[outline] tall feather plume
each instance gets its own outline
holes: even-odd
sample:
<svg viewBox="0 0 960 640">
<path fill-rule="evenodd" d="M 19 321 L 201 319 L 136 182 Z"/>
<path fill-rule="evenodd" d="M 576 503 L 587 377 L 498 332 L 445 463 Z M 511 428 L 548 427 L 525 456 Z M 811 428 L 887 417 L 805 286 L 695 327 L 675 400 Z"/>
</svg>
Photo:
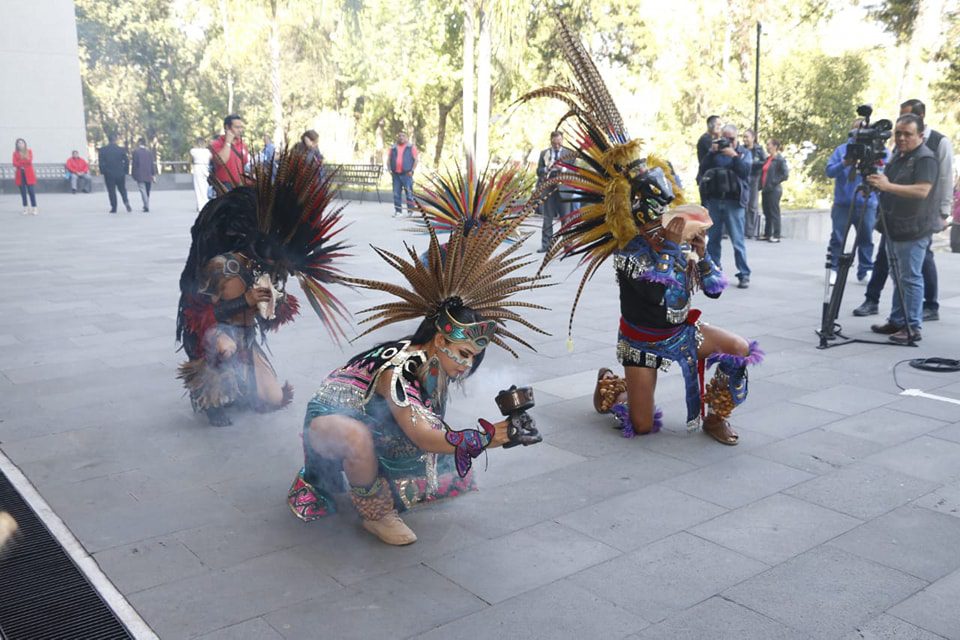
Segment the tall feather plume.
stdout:
<svg viewBox="0 0 960 640">
<path fill-rule="evenodd" d="M 516 255 L 522 243 L 503 245 L 509 238 L 517 236 L 518 229 L 532 212 L 532 207 L 493 208 L 496 216 L 476 225 L 475 206 L 483 210 L 500 189 L 513 184 L 509 172 L 494 171 L 480 177 L 471 184 L 472 174 L 445 183 L 449 188 L 445 202 L 451 203 L 455 194 L 475 193 L 476 197 L 460 200 L 468 205 L 460 218 L 443 217 L 440 224 L 422 210 L 422 225 L 430 236 L 426 255 L 419 254 L 414 247 L 405 243 L 405 257 L 374 247 L 375 251 L 407 281 L 408 285 L 342 276 L 341 281 L 362 288 L 387 292 L 400 300 L 364 308 L 361 323 L 373 323 L 355 339 L 388 325 L 412 319 L 436 317 L 445 301 L 455 296 L 486 319 L 497 321 L 494 342 L 516 357 L 517 353 L 503 339 L 509 339 L 531 349 L 528 343 L 505 328 L 506 322 L 515 322 L 540 333 L 544 331 L 510 308 L 544 308 L 524 301 L 511 302 L 512 297 L 547 285 L 544 274 L 522 275 L 519 270 L 531 264 L 528 255 Z M 439 225 L 451 229 L 448 242 L 442 245 L 436 233 Z M 504 191 L 501 201 L 511 201 Z M 453 207 L 443 210 L 449 214 Z"/>
</svg>

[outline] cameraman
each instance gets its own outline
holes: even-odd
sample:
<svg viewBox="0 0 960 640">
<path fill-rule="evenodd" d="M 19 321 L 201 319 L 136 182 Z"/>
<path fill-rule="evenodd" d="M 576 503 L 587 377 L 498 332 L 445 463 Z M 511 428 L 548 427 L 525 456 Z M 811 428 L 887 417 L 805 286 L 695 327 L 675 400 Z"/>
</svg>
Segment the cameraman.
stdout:
<svg viewBox="0 0 960 640">
<path fill-rule="evenodd" d="M 910 113 L 897 118 L 894 136 L 897 153 L 885 172 L 868 176 L 866 181 L 880 193 L 881 222 L 880 229 L 883 234 L 888 258 L 896 265 L 894 283 L 895 289 L 890 316 L 885 324 L 870 327 L 876 333 L 887 334 L 892 342 L 903 344 L 921 339 L 924 291 L 922 269 L 925 254 L 931 242 L 931 235 L 942 228 L 935 189 L 939 169 L 936 156 L 923 142 L 923 120 L 915 114 Z M 900 294 L 906 308 L 906 318 L 900 303 Z M 899 295 L 895 290 L 902 287 Z"/>
<path fill-rule="evenodd" d="M 749 180 L 752 162 L 752 153 L 737 143 L 737 127 L 727 124 L 721 131 L 721 137 L 713 143 L 701 162 L 699 168 L 701 196 L 714 224 L 709 230 L 707 250 L 716 265 L 721 265 L 721 241 L 725 228 L 733 245 L 735 262 L 737 268 L 738 288 L 745 289 L 749 286 L 751 272 L 748 265 L 744 237 L 745 211 L 750 195 Z"/>
<path fill-rule="evenodd" d="M 565 170 L 562 164 L 566 155 L 563 149 L 563 134 L 558 131 L 552 131 L 550 139 L 550 147 L 541 152 L 537 168 L 538 188 L 546 181 L 556 177 Z M 543 218 L 541 248 L 537 251 L 541 253 L 548 251 L 552 238 L 554 220 L 563 217 L 569 210 L 569 203 L 564 202 L 562 189 L 558 186 L 551 190 L 541 206 L 541 210 Z"/>
<path fill-rule="evenodd" d="M 853 124 L 848 137 L 848 141 L 841 144 L 833 151 L 826 165 L 825 175 L 835 181 L 833 206 L 831 210 L 832 230 L 829 245 L 832 266 L 831 283 L 835 282 L 839 256 L 844 251 L 843 243 L 848 225 L 853 225 L 856 230 L 855 245 L 858 261 L 857 276 L 858 282 L 864 282 L 869 278 L 874 266 L 873 257 L 874 245 L 873 238 L 878 202 L 877 194 L 872 191 L 866 199 L 859 189 L 862 179 L 856 167 L 856 160 L 849 152 L 849 144 L 853 142 L 857 131 L 863 124 L 863 119 L 856 119 Z M 875 314 L 878 302 L 873 302 Z"/>
</svg>

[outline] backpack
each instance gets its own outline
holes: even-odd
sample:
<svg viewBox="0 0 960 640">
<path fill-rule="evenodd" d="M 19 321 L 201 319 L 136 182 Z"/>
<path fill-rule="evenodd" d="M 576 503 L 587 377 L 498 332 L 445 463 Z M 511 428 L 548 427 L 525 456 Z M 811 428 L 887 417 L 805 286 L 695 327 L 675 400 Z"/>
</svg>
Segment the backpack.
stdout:
<svg viewBox="0 0 960 640">
<path fill-rule="evenodd" d="M 732 169 L 725 167 L 714 167 L 705 171 L 700 180 L 700 191 L 703 200 L 730 200 L 739 201 L 741 193 L 740 182 L 737 175 Z"/>
</svg>

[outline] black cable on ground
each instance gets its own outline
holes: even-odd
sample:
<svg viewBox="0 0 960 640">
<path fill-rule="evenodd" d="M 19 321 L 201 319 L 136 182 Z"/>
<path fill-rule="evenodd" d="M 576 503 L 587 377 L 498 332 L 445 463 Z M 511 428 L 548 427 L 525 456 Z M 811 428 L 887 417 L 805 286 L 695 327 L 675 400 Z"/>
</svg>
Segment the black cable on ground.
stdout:
<svg viewBox="0 0 960 640">
<path fill-rule="evenodd" d="M 904 363 L 909 363 L 911 367 L 928 372 L 943 373 L 960 372 L 960 360 L 947 358 L 935 357 L 928 358 L 906 359 L 893 364 L 893 376 L 896 386 L 902 390 L 906 390 L 899 382 L 897 376 L 897 367 Z"/>
</svg>

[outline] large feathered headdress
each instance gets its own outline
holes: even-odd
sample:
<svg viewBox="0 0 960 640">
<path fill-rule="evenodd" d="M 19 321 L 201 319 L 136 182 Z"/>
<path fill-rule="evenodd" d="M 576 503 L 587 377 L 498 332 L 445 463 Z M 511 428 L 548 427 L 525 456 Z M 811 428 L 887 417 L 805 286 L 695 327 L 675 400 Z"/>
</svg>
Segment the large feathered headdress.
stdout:
<svg viewBox="0 0 960 640">
<path fill-rule="evenodd" d="M 488 167 L 482 172 L 478 172 L 474 158 L 467 155 L 465 170 L 461 171 L 458 165 L 455 171 L 434 174 L 424 183 L 418 184 L 414 196 L 417 205 L 423 215 L 415 221 L 419 231 L 425 231 L 428 223 L 438 232 L 452 232 L 457 225 L 463 224 L 468 235 L 475 225 L 490 223 L 503 226 L 537 204 L 528 198 L 534 186 L 532 177 L 517 163 L 494 167 Z M 516 234 L 507 241 L 520 239 Z"/>
<path fill-rule="evenodd" d="M 667 161 L 644 153 L 642 140 L 629 138 L 621 116 L 588 52 L 559 15 L 557 33 L 561 48 L 573 74 L 574 86 L 554 85 L 530 92 L 519 99 L 520 103 L 543 97 L 555 98 L 565 103 L 569 109 L 558 124 L 575 143 L 567 146 L 576 158 L 563 164 L 567 170 L 540 188 L 545 189 L 561 184 L 569 190 L 574 210 L 565 217 L 544 260 L 544 265 L 557 256 L 567 257 L 579 255 L 586 268 L 574 300 L 569 322 L 571 329 L 575 310 L 584 286 L 599 267 L 614 251 L 621 249 L 638 234 L 641 228 L 654 226 L 669 205 L 678 205 L 684 202 L 675 173 Z"/>
<path fill-rule="evenodd" d="M 212 316 L 209 299 L 203 294 L 206 264 L 217 255 L 239 251 L 253 262 L 255 271 L 269 274 L 272 280 L 282 285 L 291 276 L 297 279 L 309 303 L 334 338 L 344 335 L 343 325 L 349 318 L 347 310 L 329 290 L 329 285 L 340 280 L 336 263 L 347 246 L 335 237 L 344 229 L 341 217 L 342 207 L 331 209 L 331 203 L 335 194 L 331 174 L 322 171 L 322 165 L 298 150 L 277 150 L 275 156 L 255 165 L 248 185 L 235 188 L 210 201 L 199 214 L 191 230 L 192 242 L 187 261 L 180 278 L 181 295 L 177 323 L 177 341 L 183 340 L 189 355 L 202 335 L 202 324 Z M 295 314 L 298 305 L 292 295 L 287 294 Z"/>
<path fill-rule="evenodd" d="M 439 329 L 447 335 L 461 335 L 472 342 L 484 337 L 517 357 L 517 353 L 503 340 L 509 339 L 529 348 L 534 348 L 504 326 L 507 321 L 513 321 L 541 334 L 547 333 L 519 315 L 517 308 L 547 309 L 531 302 L 510 299 L 518 294 L 547 286 L 544 275 L 522 275 L 519 270 L 535 262 L 526 254 L 517 254 L 523 243 L 513 243 L 496 253 L 503 242 L 514 233 L 529 213 L 527 211 L 500 224 L 478 224 L 468 231 L 462 220 L 454 225 L 446 245 L 441 245 L 433 224 L 428 220 L 425 225 L 429 235 L 429 248 L 423 257 L 411 246 L 405 243 L 406 256 L 401 256 L 380 248 L 373 249 L 406 279 L 408 286 L 388 282 L 349 277 L 341 278 L 345 282 L 363 288 L 387 292 L 400 300 L 371 307 L 360 312 L 368 315 L 360 323 L 373 322 L 373 326 L 365 330 L 359 337 L 392 323 L 421 318 L 433 319 Z M 461 306 L 468 307 L 479 314 L 485 321 L 458 327 L 444 327 L 444 321 L 450 319 L 449 311 Z"/>
</svg>

